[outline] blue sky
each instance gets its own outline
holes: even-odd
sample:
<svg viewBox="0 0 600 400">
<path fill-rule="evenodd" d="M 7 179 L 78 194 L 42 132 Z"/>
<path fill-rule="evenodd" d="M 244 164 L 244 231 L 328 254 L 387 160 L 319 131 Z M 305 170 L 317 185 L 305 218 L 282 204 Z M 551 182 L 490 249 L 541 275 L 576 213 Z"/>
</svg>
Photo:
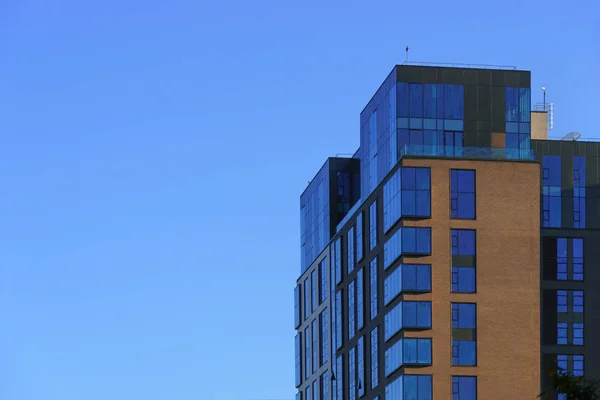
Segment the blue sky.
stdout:
<svg viewBox="0 0 600 400">
<path fill-rule="evenodd" d="M 556 135 L 576 130 L 588 137 L 600 137 L 595 117 L 599 110 L 600 64 L 600 6 L 592 1 L 580 6 L 560 1 L 447 2 L 235 1 L 4 0 L 0 4 L 0 357 L 0 398 L 4 400 L 213 400 L 293 399 L 294 366 L 292 292 L 299 269 L 299 195 L 328 155 L 355 152 L 359 142 L 359 113 L 409 44 L 412 60 L 516 65 L 533 71 L 533 100 L 541 100 L 542 84 L 556 107 Z"/>
</svg>

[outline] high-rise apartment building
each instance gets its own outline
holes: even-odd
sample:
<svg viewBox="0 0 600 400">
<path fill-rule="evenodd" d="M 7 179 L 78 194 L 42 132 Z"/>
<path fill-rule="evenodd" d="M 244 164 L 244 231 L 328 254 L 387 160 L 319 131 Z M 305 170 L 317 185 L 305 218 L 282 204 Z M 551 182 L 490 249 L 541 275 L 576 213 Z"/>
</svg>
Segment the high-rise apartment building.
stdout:
<svg viewBox="0 0 600 400">
<path fill-rule="evenodd" d="M 548 140 L 547 113 L 531 111 L 530 72 L 507 67 L 473 68 L 397 65 L 360 114 L 360 147 L 352 158 L 329 158 L 301 196 L 301 274 L 295 290 L 296 374 L 297 400 L 414 400 L 535 399 L 546 384 L 545 371 L 555 363 L 576 375 L 600 373 L 600 352 L 588 338 L 600 333 L 600 311 L 589 306 L 598 302 L 600 274 L 590 267 L 600 256 L 600 203 L 600 147 L 598 143 Z"/>
</svg>

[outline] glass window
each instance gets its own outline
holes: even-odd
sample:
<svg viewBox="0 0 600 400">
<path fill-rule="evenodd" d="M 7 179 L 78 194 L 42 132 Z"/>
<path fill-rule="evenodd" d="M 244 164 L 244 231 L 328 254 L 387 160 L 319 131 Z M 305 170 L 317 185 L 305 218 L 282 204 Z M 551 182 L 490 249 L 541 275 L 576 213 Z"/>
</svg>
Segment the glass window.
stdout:
<svg viewBox="0 0 600 400">
<path fill-rule="evenodd" d="M 373 389 L 378 386 L 379 382 L 378 355 L 379 353 L 378 350 L 378 345 L 379 341 L 378 334 L 378 329 L 376 326 L 371 332 L 370 348 L 371 350 L 371 388 Z"/>
<path fill-rule="evenodd" d="M 453 395 L 452 400 L 477 400 L 477 378 L 473 376 L 452 376 L 452 389 Z"/>
<path fill-rule="evenodd" d="M 384 304 L 387 305 L 403 292 L 431 292 L 431 265 L 427 264 L 401 264 L 398 268 L 391 273 L 384 281 Z"/>
<path fill-rule="evenodd" d="M 371 320 L 377 316 L 378 312 L 378 291 L 377 287 L 378 283 L 377 272 L 377 255 L 370 261 L 370 316 Z"/>
<path fill-rule="evenodd" d="M 308 400 L 312 400 L 311 397 L 311 388 L 309 385 L 305 390 L 305 399 Z"/>
<path fill-rule="evenodd" d="M 378 239 L 377 234 L 377 198 L 371 204 L 369 208 L 369 227 L 370 231 L 369 234 L 369 238 L 370 250 L 372 250 L 376 247 Z"/>
<path fill-rule="evenodd" d="M 542 200 L 542 226 L 560 228 L 561 226 L 561 170 L 561 156 L 548 156 L 546 155 L 542 157 L 542 173 L 543 177 Z"/>
<path fill-rule="evenodd" d="M 584 345 L 584 325 L 583 318 L 584 306 L 583 291 L 575 291 L 557 290 L 557 345 Z"/>
<path fill-rule="evenodd" d="M 451 169 L 451 218 L 456 219 L 475 219 L 475 170 L 463 170 Z"/>
<path fill-rule="evenodd" d="M 401 216 L 412 217 L 431 217 L 430 168 L 412 167 L 402 167 L 401 182 Z"/>
<path fill-rule="evenodd" d="M 320 337 L 321 345 L 321 366 L 328 362 L 329 354 L 328 331 L 328 310 L 324 309 L 320 315 L 321 333 Z"/>
<path fill-rule="evenodd" d="M 354 270 L 355 264 L 355 251 L 354 247 L 355 241 L 355 230 L 354 226 L 348 230 L 347 235 L 347 261 L 348 275 Z"/>
<path fill-rule="evenodd" d="M 410 117 L 415 118 L 423 118 L 423 85 L 418 83 L 409 83 L 410 97 Z"/>
<path fill-rule="evenodd" d="M 318 385 L 319 382 L 318 379 L 312 382 L 312 390 L 313 400 L 319 400 L 319 396 Z"/>
<path fill-rule="evenodd" d="M 423 105 L 423 117 L 430 119 L 437 119 L 437 84 L 424 84 Z"/>
<path fill-rule="evenodd" d="M 384 245 L 384 269 L 388 269 L 402 254 L 416 255 L 431 255 L 431 228 L 425 227 L 401 227 L 398 231 L 393 234 Z"/>
<path fill-rule="evenodd" d="M 301 313 L 300 304 L 301 300 L 300 295 L 301 291 L 300 289 L 300 285 L 297 285 L 294 290 L 294 324 L 295 322 L 294 328 L 298 328 L 301 322 Z"/>
<path fill-rule="evenodd" d="M 355 306 L 354 302 L 355 298 L 354 299 L 355 293 L 355 282 L 354 280 L 349 283 L 348 288 L 348 332 L 349 332 L 348 336 L 348 340 L 350 340 L 354 337 L 356 328 L 355 321 Z"/>
<path fill-rule="evenodd" d="M 340 284 L 342 280 L 342 265 L 341 258 L 342 254 L 341 249 L 341 237 L 338 237 L 335 242 L 334 247 L 334 253 L 335 257 L 334 258 L 335 280 L 336 285 Z"/>
<path fill-rule="evenodd" d="M 364 299 L 363 282 L 364 278 L 363 274 L 363 270 L 362 268 L 357 271 L 356 282 L 356 289 L 357 291 L 356 295 L 357 315 L 357 330 L 363 329 L 364 323 Z"/>
<path fill-rule="evenodd" d="M 574 168 L 573 189 L 574 193 L 573 224 L 573 228 L 585 228 L 586 226 L 585 222 L 586 218 L 586 181 L 585 156 L 574 156 Z"/>
<path fill-rule="evenodd" d="M 464 119 L 464 85 L 444 85 L 444 119 Z"/>
<path fill-rule="evenodd" d="M 519 88 L 508 87 L 504 90 L 506 90 L 506 121 L 510 121 L 519 122 Z"/>
<path fill-rule="evenodd" d="M 315 320 L 313 320 L 311 324 L 312 330 L 311 335 L 312 333 L 312 372 L 314 373 L 318 370 L 319 366 L 319 360 L 318 353 L 319 349 L 317 341 L 318 339 L 318 332 L 317 334 L 318 326 L 318 322 L 316 318 Z"/>
<path fill-rule="evenodd" d="M 319 295 L 320 299 L 320 303 L 322 303 L 326 300 L 328 291 L 328 289 L 326 263 L 326 259 L 324 259 L 319 265 L 320 292 Z"/>
<path fill-rule="evenodd" d="M 389 348 L 385 353 L 385 376 L 387 377 L 403 366 L 405 365 L 414 366 L 420 366 L 431 365 L 432 361 L 432 340 L 429 338 L 402 338 Z"/>
<path fill-rule="evenodd" d="M 356 257 L 356 262 L 360 262 L 363 257 L 363 251 L 364 247 L 363 240 L 363 212 L 361 211 L 357 217 L 356 228 L 356 243 L 355 247 Z"/>
<path fill-rule="evenodd" d="M 349 379 L 349 397 L 348 395 L 349 400 L 356 400 L 356 385 L 355 381 L 356 375 L 356 368 L 355 370 L 356 362 L 356 351 L 354 347 L 349 350 L 348 363 Z"/>
<path fill-rule="evenodd" d="M 302 382 L 301 372 L 302 368 L 301 363 L 301 350 L 302 346 L 301 337 L 301 333 L 297 333 L 295 337 L 295 383 L 296 387 L 300 386 Z"/>
<path fill-rule="evenodd" d="M 312 310 L 313 313 L 316 309 L 319 302 L 318 297 L 318 292 L 317 273 L 318 273 L 317 269 L 314 269 L 311 273 L 311 290 L 312 296 L 311 300 Z"/>
<path fill-rule="evenodd" d="M 335 320 L 336 327 L 336 349 L 338 350 L 343 346 L 342 337 L 342 294 L 341 290 L 336 292 L 335 305 L 336 322 Z"/>
<path fill-rule="evenodd" d="M 344 399 L 343 394 L 343 379 L 344 375 L 343 368 L 343 360 L 342 355 L 341 355 L 337 357 L 336 364 L 336 381 L 337 393 L 337 397 L 339 400 L 343 400 Z"/>
<path fill-rule="evenodd" d="M 452 229 L 451 234 L 452 258 L 452 292 L 457 293 L 476 293 L 476 234 L 475 230 L 462 230 Z"/>
<path fill-rule="evenodd" d="M 320 379 L 321 385 L 321 391 L 322 399 L 325 400 L 329 400 L 329 378 L 327 370 L 326 372 L 322 374 Z"/>
<path fill-rule="evenodd" d="M 401 375 L 385 387 L 385 400 L 432 400 L 432 375 L 414 375 Z"/>
<path fill-rule="evenodd" d="M 304 318 L 305 320 L 309 318 L 311 312 L 310 301 L 311 295 L 309 283 L 309 279 L 307 277 L 304 281 Z"/>
<path fill-rule="evenodd" d="M 304 334 L 305 344 L 305 379 L 309 379 L 311 375 L 312 364 L 311 363 L 311 331 L 309 326 L 305 330 Z"/>
<path fill-rule="evenodd" d="M 459 366 L 473 366 L 477 365 L 476 356 L 476 304 L 472 303 L 452 303 L 452 365 Z"/>
<path fill-rule="evenodd" d="M 400 218 L 400 182 L 402 169 L 400 167 L 383 186 L 383 217 L 384 233 L 387 233 L 391 228 Z"/>
<path fill-rule="evenodd" d="M 557 355 L 557 365 L 558 369 L 565 373 L 569 373 L 577 377 L 584 377 L 584 355 Z"/>
<path fill-rule="evenodd" d="M 386 341 L 393 337 L 397 333 L 404 328 L 415 329 L 431 329 L 431 302 L 427 301 L 401 301 L 384 316 L 384 336 Z"/>
<path fill-rule="evenodd" d="M 357 367 L 358 391 L 359 397 L 364 396 L 365 392 L 365 381 L 364 362 L 365 354 L 364 341 L 364 337 L 362 336 L 358 339 L 357 346 Z"/>
<path fill-rule="evenodd" d="M 546 237 L 544 240 L 544 251 L 545 255 L 544 262 L 544 267 L 551 271 L 556 265 L 556 280 L 567 280 L 582 281 L 584 276 L 583 266 L 584 258 L 584 238 L 556 238 Z M 550 253 L 556 247 L 556 254 Z"/>
</svg>

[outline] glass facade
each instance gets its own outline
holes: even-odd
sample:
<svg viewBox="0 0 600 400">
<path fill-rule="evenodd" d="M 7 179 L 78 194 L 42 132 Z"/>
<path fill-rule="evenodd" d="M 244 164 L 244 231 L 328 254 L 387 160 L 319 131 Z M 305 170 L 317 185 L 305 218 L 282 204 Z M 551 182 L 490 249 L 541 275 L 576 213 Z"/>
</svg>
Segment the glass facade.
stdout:
<svg viewBox="0 0 600 400">
<path fill-rule="evenodd" d="M 324 372 L 326 373 L 323 373 L 320 379 L 321 391 L 321 396 L 323 400 L 330 400 L 329 397 L 329 376 L 328 372 Z"/>
<path fill-rule="evenodd" d="M 384 334 L 386 342 L 402 329 L 430 329 L 432 321 L 431 306 L 431 301 L 401 301 L 384 316 Z"/>
<path fill-rule="evenodd" d="M 304 320 L 308 319 L 311 313 L 311 309 L 310 305 L 311 295 L 309 283 L 309 278 L 305 278 L 303 285 L 304 299 Z"/>
<path fill-rule="evenodd" d="M 405 254 L 410 255 L 431 255 L 431 228 L 423 227 L 401 227 L 384 243 L 384 269 L 388 269 L 399 257 Z"/>
<path fill-rule="evenodd" d="M 319 359 L 318 352 L 319 354 L 318 337 L 318 320 L 316 319 L 311 322 L 312 333 L 311 331 L 312 339 L 312 373 L 315 373 L 319 368 Z"/>
<path fill-rule="evenodd" d="M 301 290 L 299 285 L 295 287 L 294 292 L 294 323 L 295 328 L 299 328 L 301 321 L 301 305 L 300 307 L 301 301 Z"/>
<path fill-rule="evenodd" d="M 476 293 L 476 234 L 475 230 L 461 230 L 453 229 L 451 232 L 452 256 L 452 279 L 451 288 L 454 293 Z"/>
<path fill-rule="evenodd" d="M 376 388 L 379 384 L 379 364 L 378 360 L 379 356 L 379 344 L 378 329 L 376 326 L 371 332 L 370 344 L 371 368 L 371 387 L 372 389 Z"/>
<path fill-rule="evenodd" d="M 357 369 L 358 393 L 359 397 L 364 396 L 365 392 L 365 371 L 364 367 L 365 353 L 364 338 L 362 335 L 357 342 Z"/>
<path fill-rule="evenodd" d="M 409 292 L 414 293 L 431 292 L 431 265 L 427 264 L 401 264 L 384 280 L 384 305 L 387 305 L 403 292 Z"/>
<path fill-rule="evenodd" d="M 348 230 L 347 235 L 347 263 L 348 275 L 354 270 L 355 266 L 355 227 L 353 226 Z"/>
<path fill-rule="evenodd" d="M 330 199 L 329 180 L 330 168 L 328 160 L 313 179 L 300 198 L 301 222 L 301 272 L 304 272 L 326 246 L 331 237 L 330 233 Z"/>
<path fill-rule="evenodd" d="M 348 400 L 356 400 L 356 368 L 355 370 L 356 364 L 356 348 L 354 347 L 349 350 L 348 363 L 348 369 L 349 375 L 348 379 L 349 383 L 349 387 Z"/>
<path fill-rule="evenodd" d="M 334 248 L 334 252 L 335 256 L 334 258 L 335 276 L 335 284 L 337 285 L 341 283 L 342 277 L 342 254 L 341 237 L 338 237 L 335 241 Z"/>
<path fill-rule="evenodd" d="M 376 246 L 378 241 L 377 224 L 377 218 L 378 220 L 377 211 L 377 199 L 375 199 L 369 207 L 369 250 L 373 250 Z"/>
<path fill-rule="evenodd" d="M 383 189 L 384 207 L 384 233 L 387 233 L 396 223 L 401 217 L 416 217 L 423 218 L 430 217 L 431 213 L 431 194 L 430 169 L 418 167 L 400 167 L 384 185 Z"/>
<path fill-rule="evenodd" d="M 476 304 L 472 303 L 452 303 L 452 365 L 457 366 L 477 366 L 476 345 L 477 341 L 476 310 Z"/>
<path fill-rule="evenodd" d="M 324 260 L 320 262 L 318 269 L 319 269 L 319 278 L 320 282 L 319 287 L 320 285 L 319 298 L 319 302 L 322 303 L 327 299 L 328 292 L 327 271 L 326 259 L 324 259 Z"/>
<path fill-rule="evenodd" d="M 342 291 L 337 291 L 335 298 L 335 328 L 336 326 L 335 333 L 335 347 L 338 351 L 342 347 L 343 343 L 342 338 L 343 333 L 342 324 Z"/>
<path fill-rule="evenodd" d="M 561 172 L 561 157 L 553 155 L 546 155 L 542 157 L 542 179 L 543 183 L 542 190 L 542 226 L 546 228 L 561 228 L 562 201 Z"/>
<path fill-rule="evenodd" d="M 378 257 L 376 256 L 370 261 L 370 320 L 374 319 L 378 313 L 378 278 L 377 265 Z"/>
<path fill-rule="evenodd" d="M 401 375 L 385 387 L 385 400 L 433 400 L 432 376 L 430 375 Z"/>
<path fill-rule="evenodd" d="M 584 292 L 580 290 L 569 291 L 565 290 L 557 290 L 557 345 L 569 345 L 584 346 Z"/>
<path fill-rule="evenodd" d="M 357 271 L 356 280 L 356 318 L 357 330 L 361 330 L 364 326 L 364 277 L 363 270 L 362 268 Z"/>
<path fill-rule="evenodd" d="M 401 338 L 388 349 L 385 353 L 385 376 L 387 377 L 403 366 L 426 366 L 432 364 L 432 339 L 428 338 Z"/>
<path fill-rule="evenodd" d="M 301 337 L 301 333 L 297 333 L 295 337 L 295 386 L 297 387 L 301 385 L 302 381 L 302 377 L 301 352 L 302 344 Z"/>
<path fill-rule="evenodd" d="M 336 364 L 336 383 L 337 395 L 337 399 L 342 400 L 344 400 L 343 392 L 344 386 L 344 379 L 343 356 L 341 355 L 337 357 Z"/>
<path fill-rule="evenodd" d="M 530 125 L 531 121 L 531 94 L 529 88 L 506 87 L 505 91 L 506 101 L 506 148 L 513 149 L 530 150 L 531 129 Z"/>
<path fill-rule="evenodd" d="M 307 380 L 310 378 L 312 370 L 311 355 L 312 355 L 311 350 L 311 331 L 310 327 L 306 327 L 304 334 L 304 344 L 305 350 L 304 354 L 305 362 L 305 379 Z"/>
<path fill-rule="evenodd" d="M 363 235 L 364 237 L 363 226 L 363 212 L 361 211 L 357 217 L 356 226 L 356 231 L 355 256 L 356 262 L 360 262 L 363 258 L 364 245 L 363 240 L 364 242 Z"/>
<path fill-rule="evenodd" d="M 586 215 L 586 167 L 585 169 L 586 159 L 584 156 L 574 156 L 573 187 L 573 228 L 586 228 Z"/>
<path fill-rule="evenodd" d="M 314 269 L 311 273 L 311 304 L 312 308 L 311 310 L 313 313 L 316 309 L 319 303 L 318 293 L 319 285 L 317 279 L 318 269 Z"/>
<path fill-rule="evenodd" d="M 571 281 L 583 281 L 584 277 L 584 238 L 548 237 L 543 237 L 543 266 L 544 278 L 548 280 Z"/>
<path fill-rule="evenodd" d="M 452 400 L 477 400 L 477 378 L 473 376 L 452 376 Z"/>
<path fill-rule="evenodd" d="M 350 340 L 354 337 L 356 329 L 355 310 L 355 282 L 354 280 L 349 283 L 347 292 L 348 296 L 348 308 L 347 312 L 348 318 L 348 340 Z"/>
<path fill-rule="evenodd" d="M 475 219 L 475 170 L 463 170 L 451 169 L 451 218 L 456 219 Z"/>
<path fill-rule="evenodd" d="M 326 309 L 321 312 L 320 317 L 321 334 L 320 335 L 321 348 L 320 361 L 321 366 L 328 362 L 329 358 L 329 351 L 328 328 L 328 310 Z"/>
</svg>

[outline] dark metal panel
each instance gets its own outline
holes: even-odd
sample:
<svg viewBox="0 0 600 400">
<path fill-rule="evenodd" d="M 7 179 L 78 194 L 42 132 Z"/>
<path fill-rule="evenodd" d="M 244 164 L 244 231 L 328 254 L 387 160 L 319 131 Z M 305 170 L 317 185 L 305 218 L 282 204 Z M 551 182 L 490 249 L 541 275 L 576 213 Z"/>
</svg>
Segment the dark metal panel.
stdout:
<svg viewBox="0 0 600 400">
<path fill-rule="evenodd" d="M 469 84 L 465 86 L 465 104 L 464 117 L 465 121 L 477 121 L 477 103 L 478 105 L 477 96 L 477 86 L 475 85 Z"/>
<path fill-rule="evenodd" d="M 477 70 L 473 69 L 465 69 L 463 72 L 463 81 L 465 85 L 470 84 L 474 84 L 475 86 L 478 82 L 478 77 Z"/>
<path fill-rule="evenodd" d="M 442 82 L 445 84 L 464 84 L 463 75 L 463 70 L 458 68 L 441 68 Z"/>
<path fill-rule="evenodd" d="M 504 71 L 498 70 L 493 70 L 492 73 L 492 85 L 498 87 L 504 87 L 505 84 L 504 79 Z"/>
<path fill-rule="evenodd" d="M 492 97 L 491 86 L 478 86 L 477 90 L 478 100 L 478 121 L 491 121 L 491 99 Z"/>
<path fill-rule="evenodd" d="M 550 345 L 556 344 L 557 340 L 557 331 L 556 327 L 557 319 L 557 298 L 555 290 L 543 290 L 542 307 L 542 313 L 543 319 L 542 336 L 543 344 Z"/>
<path fill-rule="evenodd" d="M 557 275 L 557 258 L 556 260 L 557 252 L 557 241 L 555 237 L 544 237 L 542 242 L 542 246 L 543 262 L 542 271 L 544 279 L 549 280 L 555 280 Z"/>
<path fill-rule="evenodd" d="M 402 82 L 406 82 L 421 83 L 423 80 L 423 67 L 415 66 L 401 66 L 397 68 L 397 81 Z"/>
<path fill-rule="evenodd" d="M 440 77 L 439 69 L 437 68 L 432 68 L 424 67 L 422 70 L 422 79 L 423 83 L 438 83 L 440 80 L 439 75 Z"/>
<path fill-rule="evenodd" d="M 492 131 L 497 132 L 505 132 L 506 106 L 506 91 L 504 87 L 493 86 L 491 94 L 491 111 Z M 498 127 L 502 130 L 497 130 Z"/>
<path fill-rule="evenodd" d="M 519 79 L 519 87 L 524 88 L 530 88 L 531 86 L 531 72 L 529 71 L 518 71 Z"/>
<path fill-rule="evenodd" d="M 477 135 L 478 139 L 477 140 L 478 146 L 483 147 L 491 147 L 491 126 L 490 122 L 486 121 L 479 121 L 477 124 Z"/>
<path fill-rule="evenodd" d="M 504 85 L 507 87 L 518 87 L 519 85 L 519 78 L 518 71 L 504 71 Z"/>
<path fill-rule="evenodd" d="M 479 70 L 477 71 L 478 75 L 478 84 L 481 85 L 491 86 L 492 84 L 492 72 L 489 70 Z"/>
</svg>

